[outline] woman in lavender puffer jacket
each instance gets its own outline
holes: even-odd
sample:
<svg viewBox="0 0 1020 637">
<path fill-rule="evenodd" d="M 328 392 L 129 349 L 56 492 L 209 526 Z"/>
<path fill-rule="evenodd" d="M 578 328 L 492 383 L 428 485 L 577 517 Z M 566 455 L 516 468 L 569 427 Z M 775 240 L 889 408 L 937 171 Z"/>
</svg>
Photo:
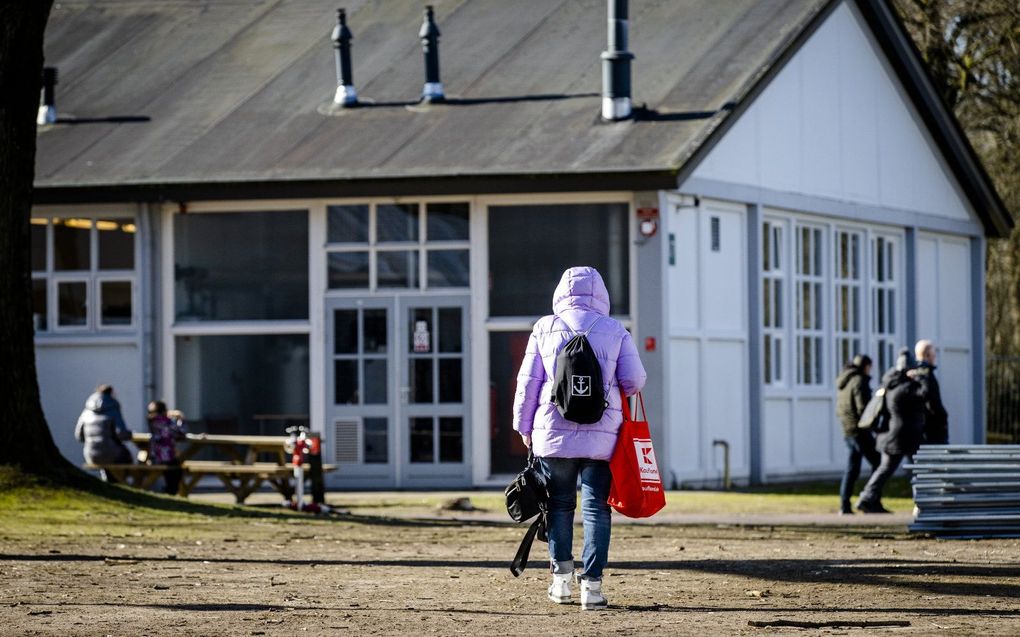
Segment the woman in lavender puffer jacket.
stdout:
<svg viewBox="0 0 1020 637">
<path fill-rule="evenodd" d="M 601 275 L 592 267 L 572 267 L 564 272 L 553 296 L 554 315 L 545 316 L 535 324 L 518 377 L 513 425 L 528 447 L 532 447 L 548 479 L 549 496 L 548 536 L 553 578 L 548 597 L 556 603 L 570 603 L 574 566 L 572 551 L 572 534 L 578 475 L 581 482 L 584 543 L 581 574 L 581 609 L 603 609 L 607 604 L 601 590 L 601 579 L 608 557 L 611 528 L 610 508 L 607 503 L 611 480 L 608 462 L 613 453 L 622 419 L 620 389 L 629 396 L 638 392 L 645 384 L 646 374 L 631 336 L 620 323 L 609 317 L 609 295 Z M 601 420 L 593 424 L 578 424 L 563 418 L 552 401 L 556 357 L 563 345 L 576 334 L 590 329 L 588 339 L 600 364 L 608 406 Z"/>
</svg>

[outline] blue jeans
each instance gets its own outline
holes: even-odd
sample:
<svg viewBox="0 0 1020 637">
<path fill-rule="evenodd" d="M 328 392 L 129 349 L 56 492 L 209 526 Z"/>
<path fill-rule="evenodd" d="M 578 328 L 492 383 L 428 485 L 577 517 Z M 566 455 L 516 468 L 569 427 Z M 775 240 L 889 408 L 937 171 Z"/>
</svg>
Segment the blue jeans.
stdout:
<svg viewBox="0 0 1020 637">
<path fill-rule="evenodd" d="M 611 512 L 607 501 L 611 483 L 611 474 L 608 462 L 581 458 L 538 458 L 546 476 L 549 495 L 548 532 L 550 556 L 554 573 L 570 573 L 574 571 L 572 548 L 574 511 L 576 507 L 577 481 L 580 475 L 584 538 L 582 579 L 601 580 L 604 568 L 607 562 L 611 533 Z"/>
<path fill-rule="evenodd" d="M 874 435 L 869 431 L 859 431 L 854 435 L 844 438 L 849 451 L 847 466 L 840 487 L 841 506 L 846 510 L 850 509 L 850 502 L 854 486 L 860 474 L 862 459 L 867 459 L 872 468 L 873 473 L 878 467 L 881 461 L 881 454 L 876 450 Z"/>
</svg>

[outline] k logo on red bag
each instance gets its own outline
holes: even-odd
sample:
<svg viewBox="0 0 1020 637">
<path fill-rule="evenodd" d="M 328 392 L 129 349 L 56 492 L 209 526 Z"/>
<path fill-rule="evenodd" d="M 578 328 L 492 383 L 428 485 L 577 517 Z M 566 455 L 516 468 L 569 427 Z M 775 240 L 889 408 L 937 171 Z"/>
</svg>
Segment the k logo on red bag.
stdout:
<svg viewBox="0 0 1020 637">
<path fill-rule="evenodd" d="M 665 506 L 665 496 L 644 409 L 643 398 L 639 392 L 638 399 L 642 419 L 632 418 L 626 396 L 622 396 L 623 422 L 619 431 L 616 447 L 610 463 L 613 479 L 608 503 L 622 515 L 635 518 L 649 517 Z"/>
</svg>

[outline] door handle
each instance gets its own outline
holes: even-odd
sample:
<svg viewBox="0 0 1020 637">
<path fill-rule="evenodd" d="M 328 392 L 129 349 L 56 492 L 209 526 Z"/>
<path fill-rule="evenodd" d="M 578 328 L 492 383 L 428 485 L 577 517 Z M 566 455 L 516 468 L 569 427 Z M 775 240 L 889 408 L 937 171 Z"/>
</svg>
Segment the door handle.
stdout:
<svg viewBox="0 0 1020 637">
<path fill-rule="evenodd" d="M 404 387 L 400 387 L 399 392 L 400 402 L 405 405 L 409 403 L 410 388 L 406 386 L 402 386 Z"/>
</svg>

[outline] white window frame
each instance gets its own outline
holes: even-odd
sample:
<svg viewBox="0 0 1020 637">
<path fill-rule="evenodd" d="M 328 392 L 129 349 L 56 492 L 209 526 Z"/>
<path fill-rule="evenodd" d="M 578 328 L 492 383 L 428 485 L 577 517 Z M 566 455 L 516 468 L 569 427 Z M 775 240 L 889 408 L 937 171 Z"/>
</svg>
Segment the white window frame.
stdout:
<svg viewBox="0 0 1020 637">
<path fill-rule="evenodd" d="M 116 329 L 133 329 L 135 322 L 135 317 L 138 298 L 135 280 L 131 277 L 125 276 L 122 274 L 113 274 L 121 271 L 109 271 L 110 275 L 105 272 L 94 279 L 94 293 L 96 297 L 96 309 L 95 318 L 96 324 L 99 329 L 111 330 Z M 130 321 L 127 325 L 121 324 L 112 324 L 108 325 L 103 322 L 103 296 L 102 289 L 104 283 L 127 283 L 130 287 L 131 311 Z"/>
<path fill-rule="evenodd" d="M 792 326 L 794 331 L 794 360 L 796 385 L 806 387 L 822 387 L 828 384 L 827 348 L 829 320 L 828 304 L 826 298 L 831 285 L 829 281 L 828 260 L 828 229 L 822 224 L 797 220 L 793 227 L 793 238 L 792 299 L 794 310 Z M 821 271 L 803 272 L 803 238 L 805 229 L 809 238 L 808 245 L 812 264 Z M 805 375 L 805 358 L 804 339 L 810 339 L 810 346 L 814 349 L 810 367 Z M 814 301 L 808 312 L 811 322 L 805 322 L 803 286 L 808 286 L 808 296 Z"/>
<path fill-rule="evenodd" d="M 476 198 L 471 227 L 472 246 L 470 275 L 474 291 L 471 302 L 472 322 L 471 335 L 473 342 L 471 368 L 488 375 L 490 368 L 490 334 L 500 332 L 530 332 L 540 316 L 490 316 L 488 269 L 489 211 L 491 207 L 506 206 L 577 204 L 623 204 L 628 207 L 627 240 L 628 275 L 630 315 L 611 315 L 632 333 L 638 321 L 638 295 L 639 275 L 637 271 L 636 212 L 638 205 L 632 192 L 595 192 L 591 193 L 553 193 L 485 196 Z M 488 393 L 488 383 L 474 382 L 472 388 L 472 458 L 472 471 L 475 485 L 497 486 L 505 483 L 511 475 L 492 473 L 490 452 L 491 438 L 488 428 L 490 403 Z"/>
<path fill-rule="evenodd" d="M 418 198 L 406 201 L 378 200 L 368 200 L 348 202 L 326 202 L 327 217 L 326 222 L 328 226 L 328 207 L 334 205 L 367 206 L 369 210 L 368 237 L 366 242 L 338 242 L 332 243 L 328 241 L 328 228 L 324 245 L 326 294 L 330 296 L 360 296 L 366 294 L 401 294 L 429 292 L 444 294 L 466 293 L 470 290 L 471 240 L 470 211 L 473 205 L 470 197 L 438 198 Z M 468 227 L 469 235 L 465 240 L 432 241 L 427 235 L 428 219 L 428 205 L 438 203 L 462 203 L 467 206 L 469 213 Z M 377 235 L 377 215 L 378 205 L 417 204 L 418 239 L 414 241 L 380 242 Z M 469 272 L 468 276 L 469 284 L 465 286 L 430 287 L 428 283 L 428 258 L 430 253 L 439 250 L 461 250 L 468 253 Z M 369 261 L 369 287 L 353 288 L 328 288 L 328 256 L 334 253 L 367 253 Z M 418 286 L 380 287 L 378 281 L 378 255 L 383 252 L 416 252 L 418 256 L 417 270 Z"/>
<path fill-rule="evenodd" d="M 770 246 L 769 255 L 773 258 L 769 269 L 765 270 L 763 263 L 759 265 L 762 284 L 762 326 L 762 357 L 763 383 L 770 387 L 782 387 L 788 384 L 787 368 L 790 360 L 787 349 L 790 313 L 787 308 L 791 289 L 789 278 L 790 255 L 787 248 L 789 231 L 787 220 L 779 217 L 764 216 L 760 233 L 763 241 L 768 241 Z M 766 288 L 772 290 L 768 297 L 772 304 L 771 312 L 766 313 L 765 307 Z M 771 344 L 771 361 L 765 359 L 765 347 L 766 337 Z M 774 317 L 771 324 L 766 323 L 767 316 Z"/>
<path fill-rule="evenodd" d="M 50 318 L 52 333 L 73 334 L 82 334 L 94 332 L 95 310 L 93 284 L 88 273 L 70 272 L 66 274 L 54 275 L 50 277 L 50 288 L 49 295 L 53 310 Z M 86 320 L 84 325 L 60 325 L 59 289 L 62 284 L 71 284 L 73 283 L 84 283 L 86 292 Z"/>
<path fill-rule="evenodd" d="M 137 214 L 133 210 L 100 206 L 84 210 L 64 208 L 37 208 L 32 210 L 31 219 L 46 219 L 46 270 L 32 270 L 31 279 L 46 280 L 47 317 L 45 330 L 36 332 L 36 337 L 100 334 L 106 335 L 132 333 L 137 332 L 139 315 L 138 272 L 142 256 Z M 59 270 L 55 269 L 54 227 L 53 220 L 66 218 L 88 219 L 91 223 L 89 230 L 89 268 L 78 270 Z M 99 269 L 99 230 L 95 222 L 100 220 L 129 221 L 135 228 L 133 235 L 133 269 Z M 103 325 L 101 316 L 100 282 L 111 280 L 129 282 L 131 286 L 131 319 L 128 325 Z M 86 281 L 86 323 L 82 326 L 61 325 L 59 319 L 59 303 L 58 284 L 65 283 Z"/>
<path fill-rule="evenodd" d="M 896 353 L 902 332 L 903 313 L 902 309 L 903 293 L 901 282 L 904 273 L 903 260 L 901 256 L 903 243 L 897 235 L 881 232 L 874 232 L 869 239 L 869 299 L 871 306 L 869 313 L 869 349 L 873 352 L 874 364 L 880 373 L 894 364 Z M 886 299 L 884 304 L 886 312 L 884 319 L 885 330 L 879 331 L 879 306 L 877 299 L 883 293 Z M 884 257 L 884 280 L 878 280 L 879 259 Z M 885 254 L 880 256 L 877 244 L 882 241 Z M 888 296 L 891 292 L 894 298 L 893 303 L 888 304 Z M 893 266 L 889 277 L 890 265 Z"/>
<path fill-rule="evenodd" d="M 834 354 L 832 363 L 836 373 L 854 356 L 864 353 L 866 326 L 864 308 L 868 250 L 866 233 L 859 228 L 840 226 L 833 228 L 832 252 L 833 275 L 832 279 Z M 849 325 L 844 328 L 842 320 L 843 308 L 842 291 L 845 287 L 851 306 L 849 313 Z M 848 252 L 846 256 L 850 271 L 847 276 L 842 275 L 843 237 L 847 237 L 847 246 Z M 844 343 L 850 344 L 846 351 L 841 351 Z M 856 254 L 853 248 L 854 238 L 857 242 Z M 856 257 L 856 263 L 852 260 Z"/>
<path fill-rule="evenodd" d="M 858 233 L 863 242 L 860 258 L 861 277 L 859 283 L 861 287 L 859 331 L 863 352 L 872 357 L 877 375 L 882 373 L 881 364 L 891 365 L 896 346 L 905 334 L 905 233 L 899 228 L 821 218 L 805 212 L 769 208 L 765 210 L 760 225 L 760 236 L 764 237 L 766 223 L 789 229 L 806 225 L 823 229 L 823 239 L 829 246 L 823 257 L 824 276 L 823 282 L 823 354 L 830 363 L 823 365 L 822 385 L 806 385 L 798 383 L 766 383 L 763 370 L 762 383 L 770 397 L 814 396 L 829 395 L 835 375 L 827 372 L 843 362 L 839 360 L 838 339 L 845 334 L 837 329 L 837 289 L 843 280 L 838 274 L 836 265 L 837 251 L 835 247 L 840 232 Z M 797 372 L 788 366 L 797 363 L 795 329 L 797 304 L 792 296 L 796 291 L 797 275 L 786 268 L 782 272 L 786 294 L 783 310 L 788 318 L 782 328 L 771 332 L 787 340 L 781 350 L 787 380 Z M 885 333 L 876 333 L 874 321 L 874 292 L 879 287 L 893 291 L 892 322 Z M 878 237 L 892 244 L 893 279 L 877 284 L 874 249 Z M 793 262 L 796 241 L 791 231 L 787 232 L 781 252 L 789 264 Z M 889 361 L 882 361 L 878 354 L 878 345 L 882 337 L 889 341 Z M 762 336 L 761 357 L 764 371 L 764 335 L 770 331 L 764 323 L 764 311 L 759 328 Z M 757 272 L 763 282 L 767 275 L 760 261 Z"/>
</svg>

